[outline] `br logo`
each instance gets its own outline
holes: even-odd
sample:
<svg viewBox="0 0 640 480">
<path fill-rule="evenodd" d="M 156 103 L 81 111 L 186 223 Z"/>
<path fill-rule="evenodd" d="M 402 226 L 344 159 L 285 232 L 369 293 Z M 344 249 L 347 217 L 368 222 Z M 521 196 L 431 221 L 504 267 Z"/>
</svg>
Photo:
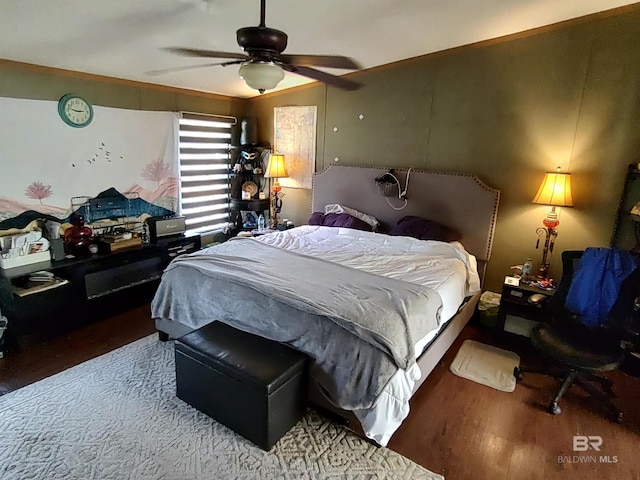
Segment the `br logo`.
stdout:
<svg viewBox="0 0 640 480">
<path fill-rule="evenodd" d="M 591 448 L 596 451 L 599 451 L 603 441 L 601 436 L 592 436 L 574 435 L 573 438 L 573 451 L 578 451 L 582 452 L 587 451 Z"/>
</svg>

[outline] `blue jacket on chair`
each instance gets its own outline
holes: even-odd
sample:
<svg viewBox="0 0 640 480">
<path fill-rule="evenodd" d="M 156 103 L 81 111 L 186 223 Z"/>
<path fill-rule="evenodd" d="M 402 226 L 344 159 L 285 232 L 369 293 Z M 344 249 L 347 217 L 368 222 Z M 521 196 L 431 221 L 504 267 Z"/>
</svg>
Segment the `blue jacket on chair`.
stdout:
<svg viewBox="0 0 640 480">
<path fill-rule="evenodd" d="M 613 248 L 587 248 L 584 253 L 574 274 L 565 303 L 566 308 L 581 316 L 581 321 L 585 326 L 596 327 L 606 322 L 609 314 L 619 295 L 622 283 L 638 266 L 634 255 L 629 252 Z"/>
</svg>

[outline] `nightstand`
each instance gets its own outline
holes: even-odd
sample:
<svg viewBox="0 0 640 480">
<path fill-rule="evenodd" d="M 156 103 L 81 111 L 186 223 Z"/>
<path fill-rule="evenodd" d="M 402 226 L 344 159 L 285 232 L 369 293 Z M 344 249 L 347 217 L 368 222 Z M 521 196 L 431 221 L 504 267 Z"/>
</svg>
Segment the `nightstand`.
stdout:
<svg viewBox="0 0 640 480">
<path fill-rule="evenodd" d="M 499 308 L 496 327 L 499 333 L 507 332 L 528 337 L 532 328 L 538 323 L 546 321 L 548 317 L 547 307 L 551 298 L 556 290 L 544 290 L 528 284 L 521 284 L 517 286 L 504 284 L 502 289 L 501 300 Z M 541 295 L 545 298 L 538 302 L 531 302 L 533 295 Z"/>
</svg>

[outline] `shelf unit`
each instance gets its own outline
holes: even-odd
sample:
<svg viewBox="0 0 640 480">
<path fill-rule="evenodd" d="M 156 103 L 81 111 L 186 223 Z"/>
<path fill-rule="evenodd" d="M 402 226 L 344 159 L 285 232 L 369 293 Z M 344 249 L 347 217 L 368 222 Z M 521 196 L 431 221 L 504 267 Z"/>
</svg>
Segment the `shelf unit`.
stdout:
<svg viewBox="0 0 640 480">
<path fill-rule="evenodd" d="M 243 229 L 242 211 L 255 212 L 259 215 L 270 209 L 268 181 L 263 175 L 267 167 L 271 147 L 267 145 L 254 146 L 246 146 L 232 147 L 232 162 L 230 200 L 230 220 L 235 226 L 237 231 Z M 249 199 L 242 199 L 243 185 L 247 182 L 254 182 L 259 190 Z M 259 199 L 259 192 L 265 192 L 267 198 Z M 267 213 L 265 219 L 269 218 Z"/>
<path fill-rule="evenodd" d="M 640 171 L 637 164 L 630 164 L 628 168 L 625 179 L 623 190 L 619 204 L 611 241 L 611 246 L 624 250 L 640 252 L 640 216 L 631 214 L 631 210 L 640 200 Z"/>
</svg>

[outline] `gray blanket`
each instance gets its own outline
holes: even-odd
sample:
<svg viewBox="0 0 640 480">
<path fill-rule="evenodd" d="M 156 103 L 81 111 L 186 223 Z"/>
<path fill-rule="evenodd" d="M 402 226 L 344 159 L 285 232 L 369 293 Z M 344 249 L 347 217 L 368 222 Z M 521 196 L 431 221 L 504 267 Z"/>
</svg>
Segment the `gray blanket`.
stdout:
<svg viewBox="0 0 640 480">
<path fill-rule="evenodd" d="M 398 368 L 406 369 L 414 363 L 414 343 L 438 325 L 441 300 L 438 294 L 429 288 L 372 274 L 267 245 L 250 239 L 235 239 L 207 250 L 175 259 L 166 270 L 152 305 L 152 317 L 172 320 L 196 328 L 218 318 L 241 329 L 289 344 L 313 358 L 316 364 L 315 378 L 336 405 L 346 409 L 369 408 Z"/>
</svg>

